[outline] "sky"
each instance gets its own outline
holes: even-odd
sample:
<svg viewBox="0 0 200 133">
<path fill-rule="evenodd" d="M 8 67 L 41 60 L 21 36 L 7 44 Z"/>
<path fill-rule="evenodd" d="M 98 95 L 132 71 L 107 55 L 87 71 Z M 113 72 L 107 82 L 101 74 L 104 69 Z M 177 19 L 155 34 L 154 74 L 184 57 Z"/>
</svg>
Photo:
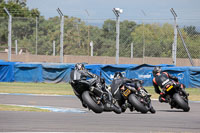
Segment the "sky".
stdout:
<svg viewBox="0 0 200 133">
<path fill-rule="evenodd" d="M 173 16 L 169 10 L 173 7 L 179 18 L 182 21 L 192 21 L 192 23 L 199 24 L 200 27 L 200 0 L 27 0 L 27 5 L 30 9 L 34 8 L 38 8 L 41 13 L 41 15 L 48 19 L 50 17 L 59 16 L 58 12 L 55 9 L 60 8 L 64 15 L 76 17 L 81 18 L 82 20 L 86 19 L 98 22 L 103 21 L 107 19 L 115 19 L 115 15 L 112 11 L 113 8 L 119 8 L 123 9 L 123 13 L 119 15 L 121 20 L 150 21 L 154 21 L 159 19 L 161 21 L 168 21 L 169 19 L 173 20 Z"/>
</svg>

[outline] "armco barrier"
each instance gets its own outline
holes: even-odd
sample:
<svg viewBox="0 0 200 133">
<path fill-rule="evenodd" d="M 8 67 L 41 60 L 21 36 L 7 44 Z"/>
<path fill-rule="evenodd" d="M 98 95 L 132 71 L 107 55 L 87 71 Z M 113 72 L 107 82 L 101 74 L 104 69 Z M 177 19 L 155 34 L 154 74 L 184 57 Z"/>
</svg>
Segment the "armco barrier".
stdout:
<svg viewBox="0 0 200 133">
<path fill-rule="evenodd" d="M 55 83 L 62 82 L 69 82 L 70 78 L 70 73 L 73 68 L 74 68 L 74 64 L 60 64 L 38 63 L 30 64 L 32 63 L 10 62 L 2 62 L 1 60 L 0 65 L 0 82 L 51 82 Z M 85 65 L 87 69 L 91 72 L 100 76 L 100 75 L 105 78 L 107 84 L 111 83 L 115 72 L 119 71 L 122 72 L 125 77 L 130 78 L 136 78 L 144 81 L 144 86 L 152 86 L 152 80 L 153 78 L 152 71 L 155 66 L 155 65 L 150 65 L 146 64 L 140 65 L 131 64 L 119 65 L 105 65 L 99 64 L 93 65 L 95 64 L 91 65 Z M 200 67 L 176 67 L 172 65 L 160 64 L 162 65 L 156 65 L 157 66 L 161 66 L 163 71 L 169 72 L 171 74 L 178 77 L 179 81 L 180 82 L 186 85 L 186 87 L 200 88 Z"/>
</svg>

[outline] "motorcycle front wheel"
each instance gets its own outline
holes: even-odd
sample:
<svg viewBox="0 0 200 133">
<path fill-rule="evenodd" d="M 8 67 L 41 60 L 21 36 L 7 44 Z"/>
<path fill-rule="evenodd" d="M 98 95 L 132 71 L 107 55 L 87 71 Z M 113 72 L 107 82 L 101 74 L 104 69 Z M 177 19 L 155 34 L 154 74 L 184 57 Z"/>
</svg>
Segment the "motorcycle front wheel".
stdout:
<svg viewBox="0 0 200 133">
<path fill-rule="evenodd" d="M 128 98 L 129 101 L 134 108 L 138 111 L 142 113 L 147 113 L 148 111 L 147 107 L 137 99 L 135 94 L 130 94 Z"/>
<path fill-rule="evenodd" d="M 82 98 L 84 102 L 87 106 L 87 107 L 93 111 L 93 112 L 98 113 L 102 113 L 104 108 L 103 104 L 101 103 L 97 104 L 97 100 L 96 100 L 95 96 L 88 91 L 84 91 L 82 95 Z"/>
</svg>

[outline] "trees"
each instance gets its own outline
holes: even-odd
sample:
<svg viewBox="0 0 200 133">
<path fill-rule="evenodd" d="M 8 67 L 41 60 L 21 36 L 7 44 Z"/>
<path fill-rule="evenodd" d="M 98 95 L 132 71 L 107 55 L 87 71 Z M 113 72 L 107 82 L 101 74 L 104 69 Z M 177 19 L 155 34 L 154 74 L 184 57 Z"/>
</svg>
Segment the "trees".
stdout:
<svg viewBox="0 0 200 133">
<path fill-rule="evenodd" d="M 3 9 L 5 6 L 13 16 L 12 27 L 12 41 L 18 40 L 19 47 L 25 47 L 30 53 L 34 54 L 36 46 L 36 17 L 38 17 L 37 39 L 38 47 L 38 54 L 52 55 L 52 44 L 55 39 L 56 43 L 56 54 L 59 54 L 60 46 L 59 47 L 60 39 L 60 17 L 55 17 L 46 19 L 42 16 L 40 16 L 40 12 L 36 9 L 29 10 L 26 6 L 26 0 L 11 0 L 7 3 L 3 0 L 1 0 L 0 9 L 0 19 L 0 42 L 1 46 L 7 46 L 8 24 L 7 15 Z M 109 19 L 104 21 L 102 27 L 99 27 L 87 24 L 79 18 L 65 16 L 64 33 L 64 55 L 90 55 L 90 47 L 89 45 L 90 41 L 93 41 L 94 47 L 94 56 L 115 56 L 116 48 L 116 21 Z M 163 24 L 137 24 L 133 21 L 124 20 L 120 22 L 120 57 L 130 57 L 130 46 L 133 41 L 134 47 L 134 57 L 142 57 L 144 51 L 145 56 L 152 57 L 171 57 L 172 53 L 173 33 L 173 26 L 167 23 Z M 192 57 L 198 58 L 200 39 L 200 35 L 197 29 L 193 26 L 191 26 L 182 28 L 182 33 L 189 50 L 190 50 Z M 180 38 L 178 40 L 178 51 L 184 54 L 177 55 L 177 57 L 187 57 L 183 48 Z"/>
<path fill-rule="evenodd" d="M 8 21 L 6 20 L 8 17 L 8 16 L 4 10 L 4 7 L 6 7 L 9 12 L 12 16 L 12 36 L 13 40 L 17 39 L 23 42 L 25 42 L 21 40 L 34 40 L 32 39 L 31 39 L 31 35 L 34 33 L 35 29 L 31 27 L 33 27 L 35 21 L 34 20 L 36 16 L 40 16 L 40 12 L 36 9 L 29 10 L 26 6 L 26 0 L 9 0 L 7 3 L 3 0 L 1 0 L 0 9 L 0 17 L 4 17 L 5 18 L 1 18 L 1 21 L 0 26 L 1 24 L 0 33 L 0 42 L 2 46 L 6 46 L 8 30 L 7 29 Z M 21 43 L 20 42 L 21 47 L 26 44 Z M 23 17 L 17 19 L 14 17 Z"/>
<path fill-rule="evenodd" d="M 134 46 L 134 55 L 137 57 L 142 57 L 143 55 L 143 50 L 145 50 L 145 56 L 150 57 L 170 57 L 171 55 L 171 48 L 173 41 L 173 29 L 172 25 L 166 23 L 166 24 L 161 25 L 157 24 L 153 24 L 139 25 L 131 35 L 132 35 Z"/>
<path fill-rule="evenodd" d="M 2 0 L 1 4 L 0 5 L 0 17 L 4 17 L 7 16 L 7 15 L 4 10 L 3 8 L 6 7 L 8 11 L 9 11 L 13 18 L 14 17 L 33 17 L 40 16 L 40 12 L 36 9 L 29 10 L 27 6 L 26 8 L 26 0 L 9 0 L 7 4 L 4 0 Z"/>
</svg>

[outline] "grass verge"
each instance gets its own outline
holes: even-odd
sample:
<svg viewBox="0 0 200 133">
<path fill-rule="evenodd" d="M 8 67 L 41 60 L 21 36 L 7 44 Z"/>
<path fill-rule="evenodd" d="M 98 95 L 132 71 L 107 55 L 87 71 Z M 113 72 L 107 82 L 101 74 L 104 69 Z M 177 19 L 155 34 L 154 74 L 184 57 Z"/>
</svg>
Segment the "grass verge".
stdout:
<svg viewBox="0 0 200 133">
<path fill-rule="evenodd" d="M 189 100 L 194 101 L 200 101 L 200 88 L 186 88 L 186 92 L 189 93 L 189 98 L 188 96 Z M 155 93 L 154 88 L 152 87 L 145 87 L 146 90 L 152 95 L 151 98 L 154 99 L 158 99 L 159 95 Z"/>
<path fill-rule="evenodd" d="M 13 82 L 9 83 L 5 82 L 0 82 L 0 93 L 22 93 L 39 94 L 44 94 L 61 95 L 74 95 L 74 94 L 70 85 L 65 83 L 61 83 L 57 84 L 53 83 L 25 83 Z"/>
<path fill-rule="evenodd" d="M 39 94 L 43 94 L 60 95 L 74 95 L 74 93 L 71 87 L 68 83 L 57 83 L 59 84 L 51 83 L 24 83 L 14 82 L 10 83 L 4 82 L 0 82 L 0 93 L 22 93 Z M 190 100 L 196 101 L 200 101 L 200 89 L 198 88 L 186 88 L 186 91 L 190 94 L 189 99 Z M 153 87 L 145 87 L 145 89 L 153 96 L 150 98 L 154 99 L 158 99 L 158 97 L 159 95 L 155 93 Z"/>
</svg>

